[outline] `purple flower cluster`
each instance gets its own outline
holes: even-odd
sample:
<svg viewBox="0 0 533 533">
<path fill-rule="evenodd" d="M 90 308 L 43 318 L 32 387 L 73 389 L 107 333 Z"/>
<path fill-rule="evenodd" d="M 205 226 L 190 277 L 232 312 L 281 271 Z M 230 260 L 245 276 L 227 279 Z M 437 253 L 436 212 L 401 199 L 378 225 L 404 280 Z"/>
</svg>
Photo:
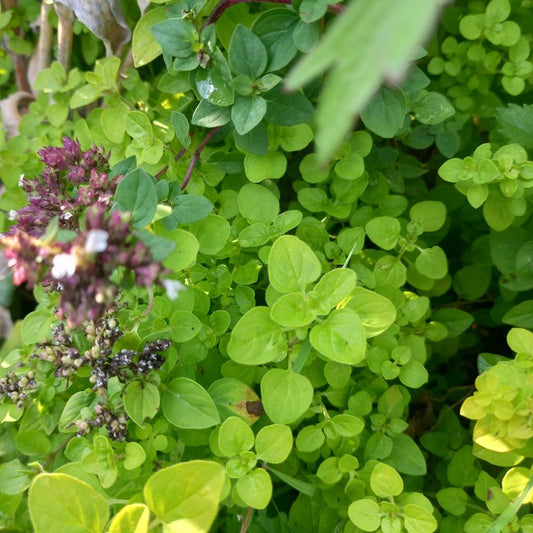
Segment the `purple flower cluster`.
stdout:
<svg viewBox="0 0 533 533">
<path fill-rule="evenodd" d="M 44 285 L 60 291 L 61 295 L 58 315 L 77 325 L 81 324 L 86 320 L 96 320 L 108 309 L 113 306 L 117 297 L 118 287 L 109 280 L 114 270 L 119 267 L 124 267 L 134 273 L 136 282 L 139 286 L 150 286 L 155 283 L 158 277 L 164 270 L 161 264 L 153 261 L 150 249 L 132 234 L 127 214 L 116 211 L 107 216 L 105 206 L 96 204 L 87 211 L 85 229 L 79 232 L 76 238 L 69 242 L 60 244 L 62 252 L 54 256 L 51 269 L 42 281 Z"/>
<path fill-rule="evenodd" d="M 109 178 L 109 154 L 105 154 L 102 148 L 95 147 L 85 152 L 81 151 L 79 143 L 65 136 L 62 147 L 48 147 L 38 152 L 45 167 L 40 179 L 21 178 L 21 185 L 29 198 L 29 204 L 14 214 L 15 223 L 2 241 L 8 264 L 14 271 L 14 284 L 27 283 L 30 288 L 39 283 L 51 290 L 60 291 L 59 316 L 74 325 L 80 325 L 86 320 L 96 320 L 117 301 L 118 287 L 110 280 L 115 268 L 121 267 L 133 272 L 138 285 L 149 286 L 155 283 L 164 271 L 160 263 L 154 261 L 150 249 L 132 233 L 128 214 L 115 211 L 108 213 L 116 188 L 123 176 Z M 53 219 L 58 220 L 59 230 L 72 230 L 76 235 L 65 243 L 63 239 L 54 242 L 52 237 L 42 238 Z"/>
<path fill-rule="evenodd" d="M 58 217 L 60 228 L 75 230 L 78 226 L 78 220 L 84 209 L 91 205 L 100 204 L 106 207 L 110 205 L 116 188 L 122 177 L 109 178 L 109 154 L 105 154 L 102 148 L 95 147 L 82 153 L 79 143 L 66 136 L 63 140 L 63 147 L 48 147 L 38 151 L 45 168 L 40 178 L 31 180 L 21 175 L 20 184 L 29 199 L 29 204 L 16 213 L 16 224 L 11 228 L 11 232 L 20 231 L 39 237 L 44 234 L 49 223 L 54 217 Z"/>
</svg>

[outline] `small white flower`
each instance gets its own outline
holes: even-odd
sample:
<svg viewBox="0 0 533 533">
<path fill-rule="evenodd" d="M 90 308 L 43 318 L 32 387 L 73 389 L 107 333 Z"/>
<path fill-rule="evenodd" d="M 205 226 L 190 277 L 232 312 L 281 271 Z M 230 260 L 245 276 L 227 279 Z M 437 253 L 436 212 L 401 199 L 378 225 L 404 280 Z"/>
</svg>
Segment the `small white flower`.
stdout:
<svg viewBox="0 0 533 533">
<path fill-rule="evenodd" d="M 73 216 L 74 215 L 70 212 L 67 212 L 63 215 L 62 216 L 63 220 L 68 220 L 72 218 Z"/>
<path fill-rule="evenodd" d="M 16 220 L 17 216 L 17 211 L 15 210 L 10 210 L 9 213 L 9 220 L 12 221 Z"/>
<path fill-rule="evenodd" d="M 61 279 L 72 276 L 75 272 L 77 264 L 77 258 L 70 254 L 62 253 L 55 256 L 53 260 L 52 276 L 56 279 Z"/>
<path fill-rule="evenodd" d="M 23 186 L 23 181 L 25 177 L 25 174 L 23 173 L 21 174 L 20 175 L 18 183 L 18 186 L 21 187 Z"/>
<path fill-rule="evenodd" d="M 186 290 L 186 286 L 182 283 L 180 281 L 168 279 L 163 279 L 162 283 L 165 289 L 170 300 L 174 300 L 178 298 L 179 293 Z"/>
<path fill-rule="evenodd" d="M 108 232 L 101 230 L 90 230 L 88 233 L 85 245 L 85 250 L 90 253 L 98 253 L 102 252 L 107 248 L 108 236 Z"/>
</svg>

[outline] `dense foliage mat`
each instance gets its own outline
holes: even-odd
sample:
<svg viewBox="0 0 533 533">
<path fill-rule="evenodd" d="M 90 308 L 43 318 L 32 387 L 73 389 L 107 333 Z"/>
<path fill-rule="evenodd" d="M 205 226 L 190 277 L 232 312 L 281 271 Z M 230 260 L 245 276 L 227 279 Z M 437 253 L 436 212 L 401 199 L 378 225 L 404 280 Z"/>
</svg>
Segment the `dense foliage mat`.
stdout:
<svg viewBox="0 0 533 533">
<path fill-rule="evenodd" d="M 533 160 L 533 64 L 531 58 L 533 6 L 530 0 L 459 1 L 445 7 L 435 0 L 352 0 L 346 4 L 323 0 L 260 2 L 199 0 L 136 2 L 112 0 L 50 4 L 22 0 L 3 3 L 0 25 L 5 37 L 0 59 L 0 95 L 5 129 L 0 138 L 2 248 L 6 264 L 0 286 L 0 302 L 14 321 L 0 351 L 0 530 L 44 533 L 199 532 L 397 533 L 533 531 L 533 332 Z"/>
</svg>

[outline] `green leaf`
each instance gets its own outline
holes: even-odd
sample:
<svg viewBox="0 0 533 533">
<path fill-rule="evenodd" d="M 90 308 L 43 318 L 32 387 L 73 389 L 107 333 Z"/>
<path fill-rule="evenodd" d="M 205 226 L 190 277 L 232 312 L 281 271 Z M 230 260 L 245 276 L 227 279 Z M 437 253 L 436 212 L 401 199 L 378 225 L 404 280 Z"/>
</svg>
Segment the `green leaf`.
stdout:
<svg viewBox="0 0 533 533">
<path fill-rule="evenodd" d="M 467 493 L 461 488 L 448 487 L 438 491 L 436 495 L 438 503 L 444 510 L 453 515 L 460 516 L 466 512 L 468 497 Z"/>
<path fill-rule="evenodd" d="M 253 23 L 252 30 L 261 40 L 268 52 L 269 62 L 267 69 L 269 71 L 276 71 L 284 67 L 290 62 L 297 52 L 292 36 L 294 29 L 299 21 L 298 15 L 293 11 L 282 8 L 278 9 L 271 9 L 262 13 Z"/>
<path fill-rule="evenodd" d="M 354 180 L 362 176 L 365 170 L 364 161 L 362 156 L 356 152 L 353 152 L 339 161 L 335 166 L 335 173 L 341 178 L 347 180 Z"/>
<path fill-rule="evenodd" d="M 107 438 L 101 435 L 96 435 L 93 441 L 92 450 L 82 458 L 82 467 L 88 472 L 97 475 L 103 488 L 108 488 L 113 485 L 117 478 L 118 472 L 117 466 L 114 455 L 114 451 Z"/>
<path fill-rule="evenodd" d="M 126 106 L 121 106 L 119 107 L 109 108 L 103 109 L 100 118 L 102 128 L 106 136 L 114 143 L 121 143 L 124 137 L 126 130 L 126 118 L 128 110 Z"/>
<path fill-rule="evenodd" d="M 118 208 L 124 211 L 130 211 L 132 214 L 132 225 L 136 228 L 142 228 L 148 225 L 152 220 L 155 214 L 157 207 L 157 194 L 153 178 L 147 172 L 140 168 L 137 168 L 126 175 L 122 181 L 118 185 L 115 195 L 115 201 Z"/>
<path fill-rule="evenodd" d="M 263 468 L 256 468 L 239 479 L 236 485 L 236 490 L 238 495 L 245 504 L 255 509 L 262 509 L 266 508 L 272 497 L 272 481 L 269 474 Z"/>
<path fill-rule="evenodd" d="M 191 119 L 192 124 L 208 128 L 212 128 L 224 125 L 231 121 L 231 113 L 230 108 L 226 107 L 217 106 L 206 100 L 201 100 L 194 112 Z"/>
<path fill-rule="evenodd" d="M 519 328 L 512 328 L 507 335 L 507 341 L 510 348 L 517 353 L 522 352 L 533 354 L 533 333 L 525 329 Z"/>
<path fill-rule="evenodd" d="M 510 142 L 517 143 L 527 149 L 533 149 L 533 104 L 520 106 L 516 104 L 508 104 L 506 108 L 500 108 L 496 110 L 496 116 L 499 127 L 498 131 Z"/>
<path fill-rule="evenodd" d="M 179 271 L 192 265 L 196 259 L 199 248 L 199 244 L 195 236 L 186 230 L 176 229 L 172 231 L 163 233 L 165 237 L 169 238 L 176 243 L 176 249 L 163 261 L 163 265 L 175 272 Z"/>
<path fill-rule="evenodd" d="M 181 377 L 175 379 L 168 384 L 167 389 L 163 392 L 161 401 L 163 414 L 170 423 L 179 428 L 188 429 L 201 429 L 213 426 L 220 422 L 218 411 L 212 399 L 204 388 L 196 382 L 188 378 Z"/>
<path fill-rule="evenodd" d="M 250 131 L 259 124 L 265 115 L 267 107 L 266 101 L 261 96 L 239 96 L 236 99 L 234 104 L 231 109 L 231 117 L 236 130 L 239 135 L 244 135 Z"/>
<path fill-rule="evenodd" d="M 173 200 L 173 212 L 171 217 L 180 224 L 189 224 L 203 219 L 209 215 L 213 209 L 213 205 L 205 196 L 194 194 L 185 194 L 177 196 Z"/>
<path fill-rule="evenodd" d="M 360 434 L 364 428 L 364 423 L 362 419 L 346 413 L 334 416 L 331 421 L 331 424 L 337 434 L 343 437 L 353 437 Z"/>
<path fill-rule="evenodd" d="M 17 434 L 15 439 L 17 447 L 23 455 L 45 455 L 50 451 L 51 445 L 50 441 L 46 435 L 41 431 L 33 429 L 30 429 L 21 431 Z"/>
<path fill-rule="evenodd" d="M 362 499 L 351 503 L 348 509 L 348 515 L 351 521 L 359 528 L 364 531 L 371 532 L 375 531 L 379 528 L 381 520 L 379 507 L 378 503 L 370 499 Z"/>
<path fill-rule="evenodd" d="M 197 237 L 199 244 L 199 251 L 204 254 L 213 255 L 221 251 L 224 247 L 230 234 L 230 226 L 227 220 L 218 215 L 210 214 L 204 219 L 192 224 L 188 229 Z"/>
<path fill-rule="evenodd" d="M 316 313 L 310 306 L 309 298 L 300 292 L 296 292 L 283 295 L 273 303 L 270 315 L 273 320 L 282 326 L 290 328 L 294 328 L 303 327 L 311 323 L 316 318 Z"/>
<path fill-rule="evenodd" d="M 96 533 L 102 533 L 109 517 L 108 502 L 88 484 L 68 475 L 59 473 L 39 474 L 33 481 L 29 491 L 28 505 L 33 526 L 35 533 Z"/>
<path fill-rule="evenodd" d="M 253 183 L 257 183 L 269 179 L 279 179 L 284 175 L 287 167 L 287 160 L 284 154 L 279 151 L 270 151 L 264 155 L 246 154 L 244 161 L 244 165 L 247 178 Z"/>
<path fill-rule="evenodd" d="M 236 145 L 238 149 L 244 152 L 260 156 L 264 156 L 268 154 L 269 150 L 269 133 L 263 120 L 254 128 L 244 135 L 240 135 L 235 130 L 233 133 Z M 280 172 L 284 173 L 284 167 L 283 158 L 276 157 L 275 160 L 281 168 L 277 170 L 278 174 Z M 249 177 L 250 181 L 261 181 L 263 177 L 255 179 Z M 272 168 L 269 172 L 276 174 Z M 256 172 L 260 176 L 259 168 Z"/>
<path fill-rule="evenodd" d="M 230 358 L 238 363 L 248 365 L 258 365 L 277 360 L 282 360 L 287 354 L 287 341 L 280 327 L 270 316 L 270 310 L 265 307 L 254 307 L 243 315 L 233 330 L 227 348 Z"/>
<path fill-rule="evenodd" d="M 305 22 L 309 23 L 318 20 L 324 16 L 327 10 L 328 2 L 324 0 L 303 0 L 299 7 L 299 11 L 301 19 Z"/>
<path fill-rule="evenodd" d="M 416 476 L 420 476 L 425 475 L 427 471 L 425 459 L 420 449 L 414 441 L 407 435 L 402 433 L 391 436 L 393 443 L 393 449 L 390 455 L 386 458 L 385 462 L 401 473 Z"/>
<path fill-rule="evenodd" d="M 247 406 L 259 403 L 259 398 L 252 388 L 239 380 L 232 378 L 223 378 L 212 383 L 208 390 L 210 395 L 217 406 L 220 414 L 223 419 L 233 415 L 237 415 L 250 424 L 257 420 L 258 414 L 253 412 L 249 412 Z"/>
<path fill-rule="evenodd" d="M 309 246 L 295 236 L 285 235 L 277 239 L 272 246 L 269 254 L 268 265 L 268 271 L 270 282 L 275 289 L 281 292 L 286 293 L 296 292 L 305 289 L 306 286 L 314 281 L 320 276 L 321 270 L 320 262 Z"/>
<path fill-rule="evenodd" d="M 395 218 L 387 216 L 382 216 L 380 217 L 374 217 L 366 224 L 365 229 L 368 236 L 376 245 L 386 250 L 391 250 L 396 246 L 401 229 L 399 221 Z"/>
<path fill-rule="evenodd" d="M 449 308 L 443 308 L 435 311 L 432 315 L 433 320 L 444 325 L 448 331 L 448 338 L 456 337 L 465 331 L 472 325 L 473 321 L 472 315 L 462 310 Z"/>
<path fill-rule="evenodd" d="M 396 307 L 386 298 L 377 293 L 361 287 L 357 287 L 351 292 L 351 297 L 346 304 L 346 307 L 355 311 L 361 321 L 365 331 L 366 337 L 373 337 L 387 330 L 394 322 L 396 318 Z"/>
<path fill-rule="evenodd" d="M 198 34 L 193 24 L 187 20 L 176 18 L 170 18 L 151 26 L 151 32 L 165 53 L 173 56 L 185 58 L 193 52 L 191 45 L 198 39 Z"/>
<path fill-rule="evenodd" d="M 313 396 L 313 387 L 307 378 L 301 374 L 297 374 L 289 370 L 284 370 L 275 368 L 268 371 L 263 377 L 261 381 L 261 395 L 263 406 L 268 417 L 276 424 L 289 424 L 295 421 L 305 413 L 311 404 Z"/>
<path fill-rule="evenodd" d="M 297 436 L 296 441 L 296 447 L 299 451 L 306 452 L 312 452 L 319 449 L 323 444 L 325 440 L 325 437 L 322 429 L 316 426 L 304 426 L 300 431 Z"/>
<path fill-rule="evenodd" d="M 341 363 L 355 365 L 363 360 L 366 352 L 366 337 L 364 327 L 356 312 L 347 308 L 335 310 L 328 316 L 325 322 L 314 326 L 311 331 L 310 336 L 310 340 L 313 347 L 328 359 Z"/>
<path fill-rule="evenodd" d="M 137 68 L 149 63 L 161 54 L 162 50 L 161 47 L 154 37 L 150 30 L 152 26 L 166 19 L 166 15 L 165 8 L 159 7 L 146 12 L 139 20 L 133 31 L 132 42 L 132 53 L 135 67 Z"/>
<path fill-rule="evenodd" d="M 169 532 L 192 533 L 207 533 L 216 515 L 223 487 L 226 479 L 224 467 L 212 461 L 192 460 L 161 469 L 150 477 L 144 486 L 144 497 L 149 508 L 165 526 Z"/>
<path fill-rule="evenodd" d="M 297 125 L 284 127 L 281 130 L 280 145 L 284 151 L 289 151 L 289 152 L 302 150 L 313 140 L 313 132 L 311 128 L 308 124 L 301 124 Z"/>
<path fill-rule="evenodd" d="M 215 105 L 224 107 L 232 105 L 234 101 L 234 91 L 231 85 L 231 73 L 223 55 L 218 51 L 212 58 L 205 69 L 197 69 L 195 79 L 196 88 L 201 98 L 206 100 Z"/>
<path fill-rule="evenodd" d="M 315 286 L 313 291 L 319 296 L 320 308 L 320 314 L 326 314 L 329 310 L 335 306 L 349 295 L 355 287 L 356 283 L 356 276 L 354 271 L 346 268 L 337 268 L 325 274 Z"/>
<path fill-rule="evenodd" d="M 313 116 L 314 110 L 312 104 L 303 93 L 299 92 L 287 93 L 283 93 L 279 87 L 276 87 L 263 95 L 267 103 L 267 111 L 265 117 L 270 123 L 280 126 L 290 126 L 309 122 Z"/>
<path fill-rule="evenodd" d="M 488 225 L 497 232 L 503 231 L 509 227 L 515 219 L 515 215 L 510 212 L 504 199 L 501 195 L 496 192 L 490 192 L 488 197 L 483 206 L 483 215 Z"/>
<path fill-rule="evenodd" d="M 454 453 L 449 462 L 447 468 L 447 476 L 450 483 L 451 484 L 458 487 L 466 487 L 473 486 L 475 483 L 480 470 L 478 466 L 476 465 L 477 461 L 472 452 L 472 447 L 468 445 L 464 445 Z"/>
<path fill-rule="evenodd" d="M 132 470 L 143 464 L 146 459 L 146 454 L 142 446 L 136 442 L 127 442 L 125 449 L 125 456 L 123 465 L 126 470 Z"/>
<path fill-rule="evenodd" d="M 171 121 L 176 134 L 176 137 L 182 146 L 186 148 L 190 145 L 191 139 L 189 135 L 189 123 L 186 117 L 182 113 L 174 111 L 171 115 Z"/>
<path fill-rule="evenodd" d="M 278 198 L 267 188 L 261 185 L 249 183 L 242 186 L 239 190 L 237 200 L 238 201 L 239 211 L 247 220 L 251 224 L 258 222 L 265 224 L 270 224 L 276 218 L 279 213 L 280 207 Z"/>
<path fill-rule="evenodd" d="M 428 92 L 422 97 L 420 101 L 416 103 L 414 110 L 416 119 L 423 124 L 430 125 L 441 123 L 455 114 L 455 110 L 446 97 L 439 93 L 435 92 Z"/>
<path fill-rule="evenodd" d="M 391 138 L 399 131 L 403 124 L 407 110 L 406 98 L 400 89 L 393 89 L 383 86 L 376 94 L 370 103 L 365 107 L 361 113 L 361 119 L 367 128 L 374 133 L 384 138 Z"/>
<path fill-rule="evenodd" d="M 423 275 L 431 279 L 435 279 L 435 280 L 443 278 L 448 272 L 447 260 L 444 251 L 438 246 L 434 246 L 430 248 L 422 249 L 415 262 L 417 270 Z"/>
<path fill-rule="evenodd" d="M 152 125 L 146 114 L 140 111 L 129 111 L 125 117 L 125 127 L 128 134 L 135 139 L 144 139 L 153 135 Z"/>
<path fill-rule="evenodd" d="M 491 277 L 491 266 L 474 264 L 475 265 L 469 265 L 458 270 L 453 279 L 453 287 L 458 296 L 466 300 L 476 300 L 484 296 L 489 288 Z"/>
<path fill-rule="evenodd" d="M 250 30 L 241 24 L 236 26 L 231 39 L 228 55 L 229 62 L 232 70 L 235 74 L 242 74 L 254 79 L 258 78 L 264 71 L 267 65 L 268 58 L 266 48 L 258 37 Z"/>
<path fill-rule="evenodd" d="M 219 428 L 218 437 L 218 446 L 221 453 L 227 457 L 237 456 L 242 452 L 250 450 L 254 444 L 254 435 L 248 424 L 238 417 L 232 416 L 225 420 Z"/>
<path fill-rule="evenodd" d="M 30 478 L 27 473 L 27 469 L 22 465 L 19 459 L 14 459 L 6 463 L 0 465 L 0 493 L 11 496 L 23 493 L 27 489 L 30 484 Z"/>
<path fill-rule="evenodd" d="M 108 533 L 148 533 L 149 530 L 150 514 L 148 507 L 141 503 L 132 503 L 122 508 L 115 516 L 111 522 Z"/>
<path fill-rule="evenodd" d="M 402 383 L 408 387 L 413 388 L 418 388 L 428 382 L 429 376 L 425 367 L 419 361 L 411 360 L 400 368 L 399 378 Z"/>
<path fill-rule="evenodd" d="M 517 327 L 524 328 L 533 328 L 533 300 L 526 300 L 514 306 L 503 316 L 502 321 L 507 324 Z"/>
<path fill-rule="evenodd" d="M 402 478 L 395 469 L 384 463 L 378 463 L 372 471 L 370 478 L 370 486 L 375 495 L 380 498 L 389 498 L 400 495 L 403 491 L 404 486 Z"/>
<path fill-rule="evenodd" d="M 50 328 L 55 319 L 53 314 L 47 310 L 37 310 L 31 312 L 25 316 L 22 327 L 22 331 L 21 333 L 23 342 L 28 345 L 43 341 L 43 340 L 50 336 L 51 332 Z"/>
<path fill-rule="evenodd" d="M 81 411 L 84 407 L 88 407 L 93 402 L 94 395 L 84 390 L 85 391 L 79 391 L 70 396 L 63 410 L 59 420 L 58 426 L 59 432 L 75 432 L 77 431 L 76 427 L 70 427 L 72 422 L 82 418 Z"/>
<path fill-rule="evenodd" d="M 191 340 L 199 334 L 202 328 L 202 325 L 199 319 L 192 313 L 188 311 L 178 309 L 171 314 L 169 322 L 170 336 L 173 341 L 181 343 Z"/>
<path fill-rule="evenodd" d="M 408 533 L 431 533 L 437 530 L 438 523 L 434 516 L 427 510 L 417 505 L 412 504 L 408 504 L 403 507 L 404 517 L 404 527 Z"/>
<path fill-rule="evenodd" d="M 410 209 L 409 214 L 411 219 L 419 224 L 425 232 L 431 232 L 439 230 L 444 224 L 446 220 L 446 208 L 445 204 L 439 201 L 423 201 L 415 204 Z"/>
<path fill-rule="evenodd" d="M 140 381 L 133 381 L 126 387 L 123 398 L 124 407 L 129 417 L 140 427 L 142 427 L 146 418 L 153 418 L 157 413 L 159 409 L 160 399 L 159 391 L 155 385 L 151 383 L 144 383 Z"/>
<path fill-rule="evenodd" d="M 256 435 L 255 444 L 256 454 L 259 459 L 272 464 L 278 464 L 284 462 L 291 452 L 293 445 L 292 431 L 289 426 L 278 424 L 275 424 L 262 427 Z"/>
</svg>

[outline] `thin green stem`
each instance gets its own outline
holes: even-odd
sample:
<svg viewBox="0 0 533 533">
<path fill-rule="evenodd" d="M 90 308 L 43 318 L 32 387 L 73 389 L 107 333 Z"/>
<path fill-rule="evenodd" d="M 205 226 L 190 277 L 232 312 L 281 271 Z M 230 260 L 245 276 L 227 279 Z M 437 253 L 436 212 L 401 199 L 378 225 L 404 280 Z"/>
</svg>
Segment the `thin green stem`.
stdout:
<svg viewBox="0 0 533 533">
<path fill-rule="evenodd" d="M 129 503 L 129 500 L 123 499 L 109 499 L 108 501 L 108 505 L 113 505 L 118 504 L 125 505 Z"/>
<path fill-rule="evenodd" d="M 528 494 L 533 487 L 533 475 L 529 480 L 525 487 L 518 497 L 514 499 L 498 518 L 496 520 L 487 531 L 486 533 L 499 533 L 502 529 L 517 513 L 520 507 Z"/>
</svg>

